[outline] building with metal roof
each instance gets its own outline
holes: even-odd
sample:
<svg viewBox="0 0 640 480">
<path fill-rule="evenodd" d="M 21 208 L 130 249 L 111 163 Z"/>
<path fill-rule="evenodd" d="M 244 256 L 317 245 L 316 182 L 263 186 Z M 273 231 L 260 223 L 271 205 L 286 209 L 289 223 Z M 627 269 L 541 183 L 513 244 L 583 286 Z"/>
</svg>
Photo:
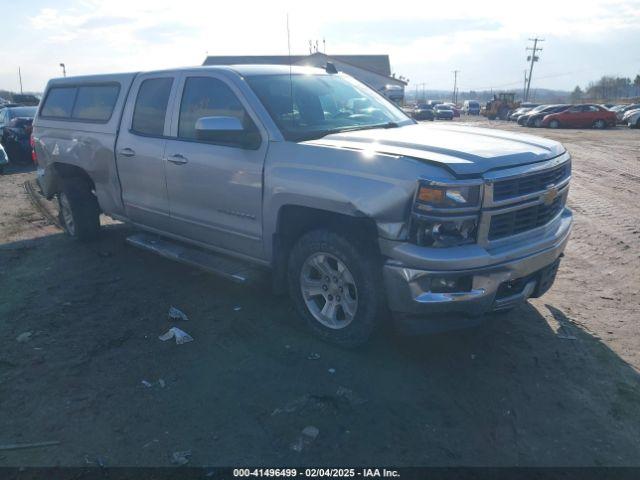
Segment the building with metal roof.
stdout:
<svg viewBox="0 0 640 480">
<path fill-rule="evenodd" d="M 208 56 L 202 64 L 206 66 L 220 65 L 265 64 L 323 67 L 329 62 L 333 63 L 337 69 L 350 75 L 397 102 L 402 102 L 404 95 L 404 89 L 408 82 L 404 79 L 396 78 L 391 72 L 389 55 L 328 55 L 318 52 L 308 55 L 279 55 L 255 56 L 251 55 L 245 56 Z"/>
</svg>

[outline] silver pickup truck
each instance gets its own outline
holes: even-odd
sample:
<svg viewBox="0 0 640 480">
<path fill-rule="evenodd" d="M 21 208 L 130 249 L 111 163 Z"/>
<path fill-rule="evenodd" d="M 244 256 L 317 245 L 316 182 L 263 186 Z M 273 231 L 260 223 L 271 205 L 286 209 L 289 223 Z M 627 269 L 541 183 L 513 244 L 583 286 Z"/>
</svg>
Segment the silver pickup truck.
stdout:
<svg viewBox="0 0 640 480">
<path fill-rule="evenodd" d="M 531 136 L 454 125 L 418 124 L 378 93 L 328 65 L 326 69 L 242 65 L 54 79 L 49 82 L 34 123 L 33 137 L 40 189 L 46 198 L 58 198 L 61 220 L 69 236 L 86 241 L 99 235 L 101 213 L 136 226 L 140 232 L 129 237 L 128 242 L 168 257 L 210 270 L 239 282 L 248 281 L 256 270 L 269 269 L 275 292 L 288 292 L 300 316 L 321 337 L 349 347 L 366 341 L 383 319 L 393 317 L 404 330 L 437 331 L 479 323 L 483 314 L 511 308 L 546 291 L 553 281 L 572 226 L 572 213 L 565 207 L 571 174 L 570 155 L 559 143 Z"/>
</svg>

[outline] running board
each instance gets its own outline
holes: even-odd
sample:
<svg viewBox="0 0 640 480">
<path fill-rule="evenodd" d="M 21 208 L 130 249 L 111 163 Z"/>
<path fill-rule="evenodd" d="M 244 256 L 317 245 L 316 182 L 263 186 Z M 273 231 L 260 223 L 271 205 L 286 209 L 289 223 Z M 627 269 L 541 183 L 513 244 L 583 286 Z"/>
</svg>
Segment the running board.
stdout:
<svg viewBox="0 0 640 480">
<path fill-rule="evenodd" d="M 196 267 L 240 284 L 248 284 L 263 278 L 266 272 L 262 269 L 255 267 L 241 260 L 207 251 L 155 235 L 144 233 L 137 233 L 126 238 L 127 243 L 134 246 L 157 254 L 168 259 Z"/>
</svg>

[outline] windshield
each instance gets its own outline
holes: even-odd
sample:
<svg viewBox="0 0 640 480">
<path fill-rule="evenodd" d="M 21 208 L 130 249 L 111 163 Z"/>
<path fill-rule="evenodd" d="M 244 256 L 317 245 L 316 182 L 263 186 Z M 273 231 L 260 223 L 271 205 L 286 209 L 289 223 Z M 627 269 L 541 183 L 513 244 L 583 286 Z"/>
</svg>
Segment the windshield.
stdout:
<svg viewBox="0 0 640 480">
<path fill-rule="evenodd" d="M 37 109 L 37 107 L 17 107 L 9 109 L 9 115 L 11 118 L 20 117 L 34 117 Z"/>
<path fill-rule="evenodd" d="M 450 106 L 442 104 L 440 104 L 436 106 L 437 111 L 438 110 L 450 110 L 451 108 Z"/>
<path fill-rule="evenodd" d="M 383 97 L 364 85 L 346 76 L 340 75 L 321 75 L 286 74 L 282 75 L 264 75 L 248 77 L 247 81 L 261 101 L 287 141 L 302 141 L 348 130 L 389 127 L 414 123 L 401 110 Z"/>
</svg>

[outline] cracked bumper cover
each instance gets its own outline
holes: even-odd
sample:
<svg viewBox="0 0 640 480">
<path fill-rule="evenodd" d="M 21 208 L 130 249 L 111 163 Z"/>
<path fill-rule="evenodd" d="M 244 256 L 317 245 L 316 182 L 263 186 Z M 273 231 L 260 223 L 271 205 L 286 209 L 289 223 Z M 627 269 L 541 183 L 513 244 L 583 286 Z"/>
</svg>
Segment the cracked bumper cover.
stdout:
<svg viewBox="0 0 640 480">
<path fill-rule="evenodd" d="M 572 215 L 569 209 L 564 209 L 557 219 L 544 230 L 541 235 L 491 249 L 483 248 L 477 245 L 447 249 L 430 249 L 399 242 L 381 241 L 381 249 L 388 260 L 382 269 L 390 311 L 403 316 L 431 316 L 438 313 L 456 313 L 474 317 L 493 311 L 508 309 L 524 301 L 529 297 L 542 295 L 553 283 L 558 263 L 567 243 L 572 225 Z M 445 293 L 435 293 L 430 290 L 430 280 L 435 277 L 442 278 L 467 278 L 469 287 L 464 290 Z M 518 284 L 512 294 L 507 287 Z"/>
</svg>

